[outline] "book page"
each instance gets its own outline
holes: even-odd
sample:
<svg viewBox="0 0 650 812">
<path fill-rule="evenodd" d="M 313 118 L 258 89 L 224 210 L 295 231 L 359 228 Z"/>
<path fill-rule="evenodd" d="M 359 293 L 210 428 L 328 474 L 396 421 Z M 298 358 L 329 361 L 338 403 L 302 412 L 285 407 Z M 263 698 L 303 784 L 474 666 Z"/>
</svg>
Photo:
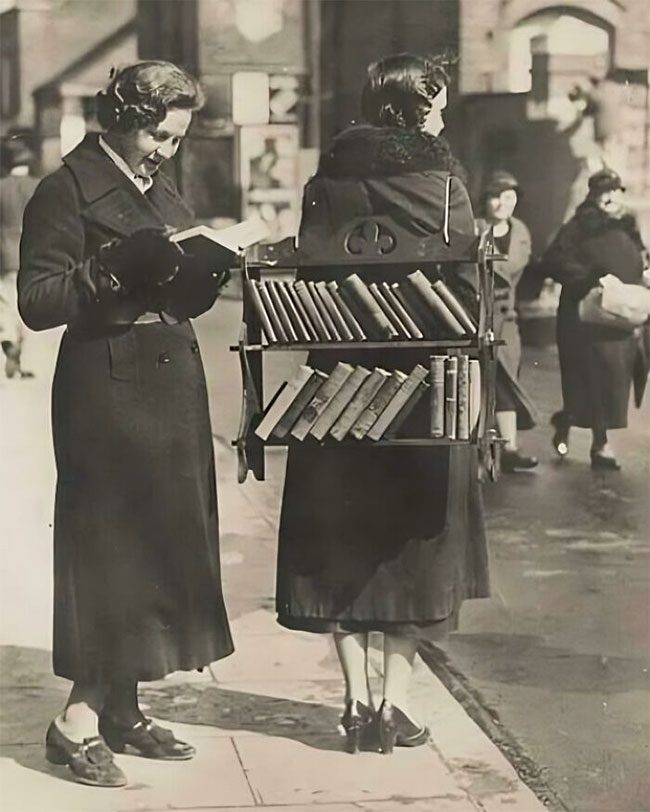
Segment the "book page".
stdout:
<svg viewBox="0 0 650 812">
<path fill-rule="evenodd" d="M 250 218 L 237 224 L 220 229 L 215 229 L 205 225 L 198 225 L 176 233 L 170 238 L 172 242 L 182 243 L 186 240 L 196 237 L 204 237 L 236 253 L 257 243 L 267 238 L 270 233 L 264 221 L 259 218 Z"/>
</svg>

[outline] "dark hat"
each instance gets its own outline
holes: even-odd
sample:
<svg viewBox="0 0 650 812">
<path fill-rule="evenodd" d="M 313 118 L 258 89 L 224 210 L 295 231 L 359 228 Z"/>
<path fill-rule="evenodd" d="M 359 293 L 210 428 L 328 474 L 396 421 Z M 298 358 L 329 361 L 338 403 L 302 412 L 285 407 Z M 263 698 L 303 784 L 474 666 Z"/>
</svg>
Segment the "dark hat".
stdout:
<svg viewBox="0 0 650 812">
<path fill-rule="evenodd" d="M 485 184 L 483 194 L 484 198 L 491 197 L 497 197 L 503 192 L 509 190 L 516 190 L 519 194 L 519 185 L 517 179 L 510 173 L 504 170 L 494 170 L 488 177 Z"/>
<path fill-rule="evenodd" d="M 606 192 L 613 191 L 618 189 L 625 190 L 620 177 L 614 170 L 608 168 L 604 168 L 591 176 L 588 181 L 589 196 L 596 197 Z"/>
</svg>

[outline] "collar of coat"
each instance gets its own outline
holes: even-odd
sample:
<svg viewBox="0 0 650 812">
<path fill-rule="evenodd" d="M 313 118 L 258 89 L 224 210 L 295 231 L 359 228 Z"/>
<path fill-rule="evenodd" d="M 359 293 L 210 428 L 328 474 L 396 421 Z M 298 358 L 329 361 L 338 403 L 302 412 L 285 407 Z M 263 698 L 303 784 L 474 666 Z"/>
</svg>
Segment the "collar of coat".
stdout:
<svg viewBox="0 0 650 812">
<path fill-rule="evenodd" d="M 322 154 L 318 171 L 319 175 L 332 178 L 356 178 L 381 177 L 434 170 L 450 172 L 465 181 L 465 172 L 461 165 L 454 157 L 446 140 L 423 132 L 416 128 L 378 127 L 367 125 L 358 125 L 346 129 L 335 137 L 327 151 Z"/>
<path fill-rule="evenodd" d="M 620 217 L 612 217 L 598 207 L 594 200 L 588 198 L 577 207 L 574 218 L 583 233 L 590 236 L 598 236 L 610 229 L 620 229 L 626 232 L 639 247 L 643 250 L 643 244 L 636 219 L 633 213 L 627 212 Z"/>
</svg>

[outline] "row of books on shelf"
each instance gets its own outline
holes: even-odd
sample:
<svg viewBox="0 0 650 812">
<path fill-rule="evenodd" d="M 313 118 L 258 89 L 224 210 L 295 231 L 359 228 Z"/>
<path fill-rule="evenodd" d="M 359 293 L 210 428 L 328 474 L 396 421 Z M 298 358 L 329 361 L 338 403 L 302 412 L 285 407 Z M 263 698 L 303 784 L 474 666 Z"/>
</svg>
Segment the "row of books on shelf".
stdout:
<svg viewBox="0 0 650 812">
<path fill-rule="evenodd" d="M 430 392 L 430 437 L 454 440 L 469 440 L 479 420 L 481 397 L 481 371 L 479 361 L 463 354 L 451 356 L 437 355 L 431 357 L 429 369 L 419 363 L 409 374 L 399 370 L 389 371 L 379 367 L 370 369 L 339 361 L 329 374 L 302 364 L 291 380 L 283 384 L 266 410 L 254 433 L 263 440 L 291 438 L 302 441 L 309 437 L 322 441 L 328 437 L 341 441 L 347 438 L 376 441 L 394 439 L 398 436 L 407 418 L 426 392 Z"/>
<path fill-rule="evenodd" d="M 447 284 L 441 279 L 431 282 L 422 271 L 417 270 L 398 282 L 366 282 L 355 272 L 340 282 L 305 280 L 294 281 L 278 280 L 247 280 L 249 295 L 259 318 L 264 336 L 269 344 L 282 343 L 337 342 L 416 340 L 474 336 L 477 331 L 475 322 Z"/>
</svg>

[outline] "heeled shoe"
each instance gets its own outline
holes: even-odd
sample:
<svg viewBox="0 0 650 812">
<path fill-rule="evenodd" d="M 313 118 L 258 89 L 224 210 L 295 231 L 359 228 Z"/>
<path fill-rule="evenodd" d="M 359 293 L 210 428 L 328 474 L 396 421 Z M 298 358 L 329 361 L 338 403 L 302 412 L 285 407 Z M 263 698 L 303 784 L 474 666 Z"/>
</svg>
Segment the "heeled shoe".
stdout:
<svg viewBox="0 0 650 812">
<path fill-rule="evenodd" d="M 370 745 L 376 736 L 376 723 L 377 717 L 373 708 L 366 705 L 357 700 L 348 700 L 340 720 L 346 736 L 346 751 L 351 754 L 356 754 L 365 746 Z"/>
<path fill-rule="evenodd" d="M 122 753 L 128 747 L 136 751 L 136 754 L 146 758 L 162 760 L 188 760 L 194 757 L 196 750 L 193 746 L 176 739 L 172 731 L 158 726 L 150 719 L 145 718 L 133 725 L 124 725 L 108 716 L 102 715 L 99 720 L 99 729 L 109 748 L 115 753 Z"/>
<path fill-rule="evenodd" d="M 98 787 L 124 787 L 127 783 L 126 777 L 120 768 L 115 764 L 113 754 L 104 741 L 100 736 L 87 738 L 81 743 L 75 742 L 67 738 L 53 721 L 47 730 L 45 743 L 46 747 L 45 754 L 48 761 L 54 765 L 68 766 L 76 781 L 86 785 Z"/>
<path fill-rule="evenodd" d="M 591 468 L 595 470 L 621 471 L 621 466 L 613 456 L 607 456 L 597 453 L 591 452 L 590 456 L 591 458 Z"/>
<path fill-rule="evenodd" d="M 392 754 L 394 746 L 409 747 L 414 747 L 422 745 L 428 741 L 430 733 L 427 727 L 417 725 L 397 707 L 388 703 L 384 699 L 379 711 L 379 737 L 381 749 L 384 754 Z"/>
<path fill-rule="evenodd" d="M 550 419 L 550 424 L 555 430 L 551 441 L 556 454 L 561 458 L 567 457 L 569 450 L 569 439 L 570 425 L 567 421 L 562 412 L 555 412 Z"/>
<path fill-rule="evenodd" d="M 503 450 L 501 456 L 501 468 L 506 473 L 513 473 L 518 471 L 529 470 L 537 467 L 539 460 L 533 456 L 526 456 L 521 454 L 516 450 Z"/>
</svg>

